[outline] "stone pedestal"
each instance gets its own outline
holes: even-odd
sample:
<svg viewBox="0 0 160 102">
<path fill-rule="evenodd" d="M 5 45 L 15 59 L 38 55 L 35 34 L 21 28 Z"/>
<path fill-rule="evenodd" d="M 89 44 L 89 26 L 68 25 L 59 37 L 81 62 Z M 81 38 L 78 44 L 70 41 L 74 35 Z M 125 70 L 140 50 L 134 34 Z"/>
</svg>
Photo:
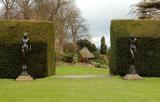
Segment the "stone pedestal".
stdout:
<svg viewBox="0 0 160 102">
<path fill-rule="evenodd" d="M 18 76 L 19 77 L 15 79 L 18 81 L 32 81 L 34 79 L 26 72 L 28 71 L 24 71 Z"/>
<path fill-rule="evenodd" d="M 142 80 L 143 78 L 137 74 L 127 74 L 122 78 L 125 80 Z"/>
<path fill-rule="evenodd" d="M 32 81 L 34 79 L 30 76 L 18 76 L 20 77 L 16 78 L 16 81 Z"/>
</svg>

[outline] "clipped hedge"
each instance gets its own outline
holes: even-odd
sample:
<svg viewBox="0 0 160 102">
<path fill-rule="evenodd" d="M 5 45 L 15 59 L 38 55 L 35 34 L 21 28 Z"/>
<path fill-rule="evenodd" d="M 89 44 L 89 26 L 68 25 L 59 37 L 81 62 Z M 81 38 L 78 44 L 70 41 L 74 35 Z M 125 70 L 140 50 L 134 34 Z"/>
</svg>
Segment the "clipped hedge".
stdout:
<svg viewBox="0 0 160 102">
<path fill-rule="evenodd" d="M 29 54 L 27 62 L 28 70 L 28 71 L 33 78 L 40 78 L 53 75 L 55 74 L 55 58 L 54 45 L 54 41 L 55 37 L 53 24 L 52 22 L 38 21 L 26 21 L 6 20 L 1 20 L 0 23 L 0 78 L 15 78 L 21 73 L 22 69 L 22 58 L 21 45 L 20 45 L 24 32 L 28 32 L 29 34 L 30 41 L 32 46 L 32 50 Z"/>
<path fill-rule="evenodd" d="M 159 26 L 160 28 L 160 20 L 113 20 L 111 24 L 111 55 L 110 70 L 112 74 L 124 75 L 128 73 L 128 70 L 130 66 L 130 58 L 129 45 L 128 38 L 130 34 L 134 34 L 137 38 L 138 40 L 137 44 L 137 48 L 138 52 L 136 58 L 136 64 L 137 72 L 142 76 L 150 76 L 159 77 L 160 75 L 160 31 Z"/>
</svg>

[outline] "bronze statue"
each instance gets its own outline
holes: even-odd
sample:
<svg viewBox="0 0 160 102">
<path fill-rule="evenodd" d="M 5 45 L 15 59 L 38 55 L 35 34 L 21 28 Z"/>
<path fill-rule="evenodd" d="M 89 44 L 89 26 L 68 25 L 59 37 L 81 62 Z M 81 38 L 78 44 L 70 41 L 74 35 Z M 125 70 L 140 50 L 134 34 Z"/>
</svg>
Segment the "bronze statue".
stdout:
<svg viewBox="0 0 160 102">
<path fill-rule="evenodd" d="M 135 74 L 136 73 L 135 64 L 135 56 L 137 52 L 137 40 L 132 33 L 129 37 L 129 41 L 130 53 L 132 57 L 130 70 L 129 71 L 130 73 Z"/>
<path fill-rule="evenodd" d="M 29 40 L 28 35 L 27 33 L 24 33 L 24 35 L 21 41 L 22 49 L 21 48 L 22 52 L 23 57 L 22 55 L 23 58 L 23 62 L 22 69 L 23 70 L 21 74 L 21 75 L 26 76 L 28 76 L 27 69 L 27 64 L 26 66 L 27 62 L 28 52 L 31 51 L 31 45 Z"/>
<path fill-rule="evenodd" d="M 137 39 L 132 33 L 129 37 L 129 48 L 131 56 L 131 61 L 129 71 L 130 72 L 126 74 L 123 79 L 126 80 L 139 80 L 143 79 L 140 75 L 136 73 L 135 58 L 136 58 L 137 48 Z"/>
<path fill-rule="evenodd" d="M 21 45 L 22 59 L 23 57 L 22 61 L 23 59 L 22 71 L 20 75 L 15 79 L 18 81 L 23 81 L 21 80 L 25 81 L 29 80 L 27 81 L 33 80 L 32 76 L 29 75 L 27 71 L 28 67 L 27 69 L 27 65 L 28 57 L 27 59 L 29 51 L 31 51 L 31 45 L 29 40 L 28 35 L 27 33 L 24 33 L 24 35 L 22 39 L 21 40 Z"/>
</svg>

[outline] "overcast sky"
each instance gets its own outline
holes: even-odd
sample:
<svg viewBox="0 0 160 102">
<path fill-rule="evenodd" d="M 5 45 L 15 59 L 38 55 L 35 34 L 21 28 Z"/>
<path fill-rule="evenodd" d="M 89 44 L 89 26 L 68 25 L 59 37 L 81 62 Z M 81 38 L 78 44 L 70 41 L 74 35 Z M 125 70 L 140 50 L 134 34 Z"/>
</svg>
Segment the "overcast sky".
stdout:
<svg viewBox="0 0 160 102">
<path fill-rule="evenodd" d="M 81 12 L 83 17 L 87 20 L 87 24 L 89 25 L 90 35 L 91 33 L 92 40 L 96 45 L 98 48 L 100 45 L 100 40 L 102 36 L 105 36 L 106 38 L 106 42 L 109 47 L 110 43 L 110 23 L 112 19 L 127 19 L 134 18 L 130 15 L 127 14 L 131 11 L 130 10 L 132 5 L 137 3 L 141 0 L 76 0 L 76 4 L 78 8 L 79 8 Z"/>
</svg>

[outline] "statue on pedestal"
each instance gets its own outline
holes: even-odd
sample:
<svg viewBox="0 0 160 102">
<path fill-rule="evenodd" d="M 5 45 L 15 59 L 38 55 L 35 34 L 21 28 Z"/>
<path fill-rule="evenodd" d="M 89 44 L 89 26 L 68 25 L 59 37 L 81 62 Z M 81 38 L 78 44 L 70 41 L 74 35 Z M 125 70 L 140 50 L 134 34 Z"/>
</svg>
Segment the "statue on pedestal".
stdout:
<svg viewBox="0 0 160 102">
<path fill-rule="evenodd" d="M 16 80 L 33 80 L 33 78 L 28 74 L 27 69 L 28 69 L 27 66 L 27 59 L 29 51 L 31 51 L 31 45 L 29 40 L 28 35 L 27 33 L 24 33 L 24 35 L 21 41 L 21 49 L 23 61 L 22 70 L 22 72 Z"/>
<path fill-rule="evenodd" d="M 23 70 L 21 74 L 21 75 L 26 76 L 30 75 L 27 73 L 27 64 L 26 66 L 27 62 L 28 52 L 31 51 L 31 46 L 27 33 L 24 33 L 24 35 L 21 41 L 22 49 L 21 48 L 22 52 L 23 57 L 22 55 L 23 58 L 23 62 L 22 69 Z"/>
<path fill-rule="evenodd" d="M 129 48 L 131 56 L 131 64 L 129 69 L 129 73 L 124 76 L 124 79 L 127 80 L 137 80 L 144 79 L 136 73 L 135 60 L 136 55 L 137 51 L 137 41 L 136 36 L 135 38 L 133 34 L 132 33 L 129 37 Z"/>
</svg>

